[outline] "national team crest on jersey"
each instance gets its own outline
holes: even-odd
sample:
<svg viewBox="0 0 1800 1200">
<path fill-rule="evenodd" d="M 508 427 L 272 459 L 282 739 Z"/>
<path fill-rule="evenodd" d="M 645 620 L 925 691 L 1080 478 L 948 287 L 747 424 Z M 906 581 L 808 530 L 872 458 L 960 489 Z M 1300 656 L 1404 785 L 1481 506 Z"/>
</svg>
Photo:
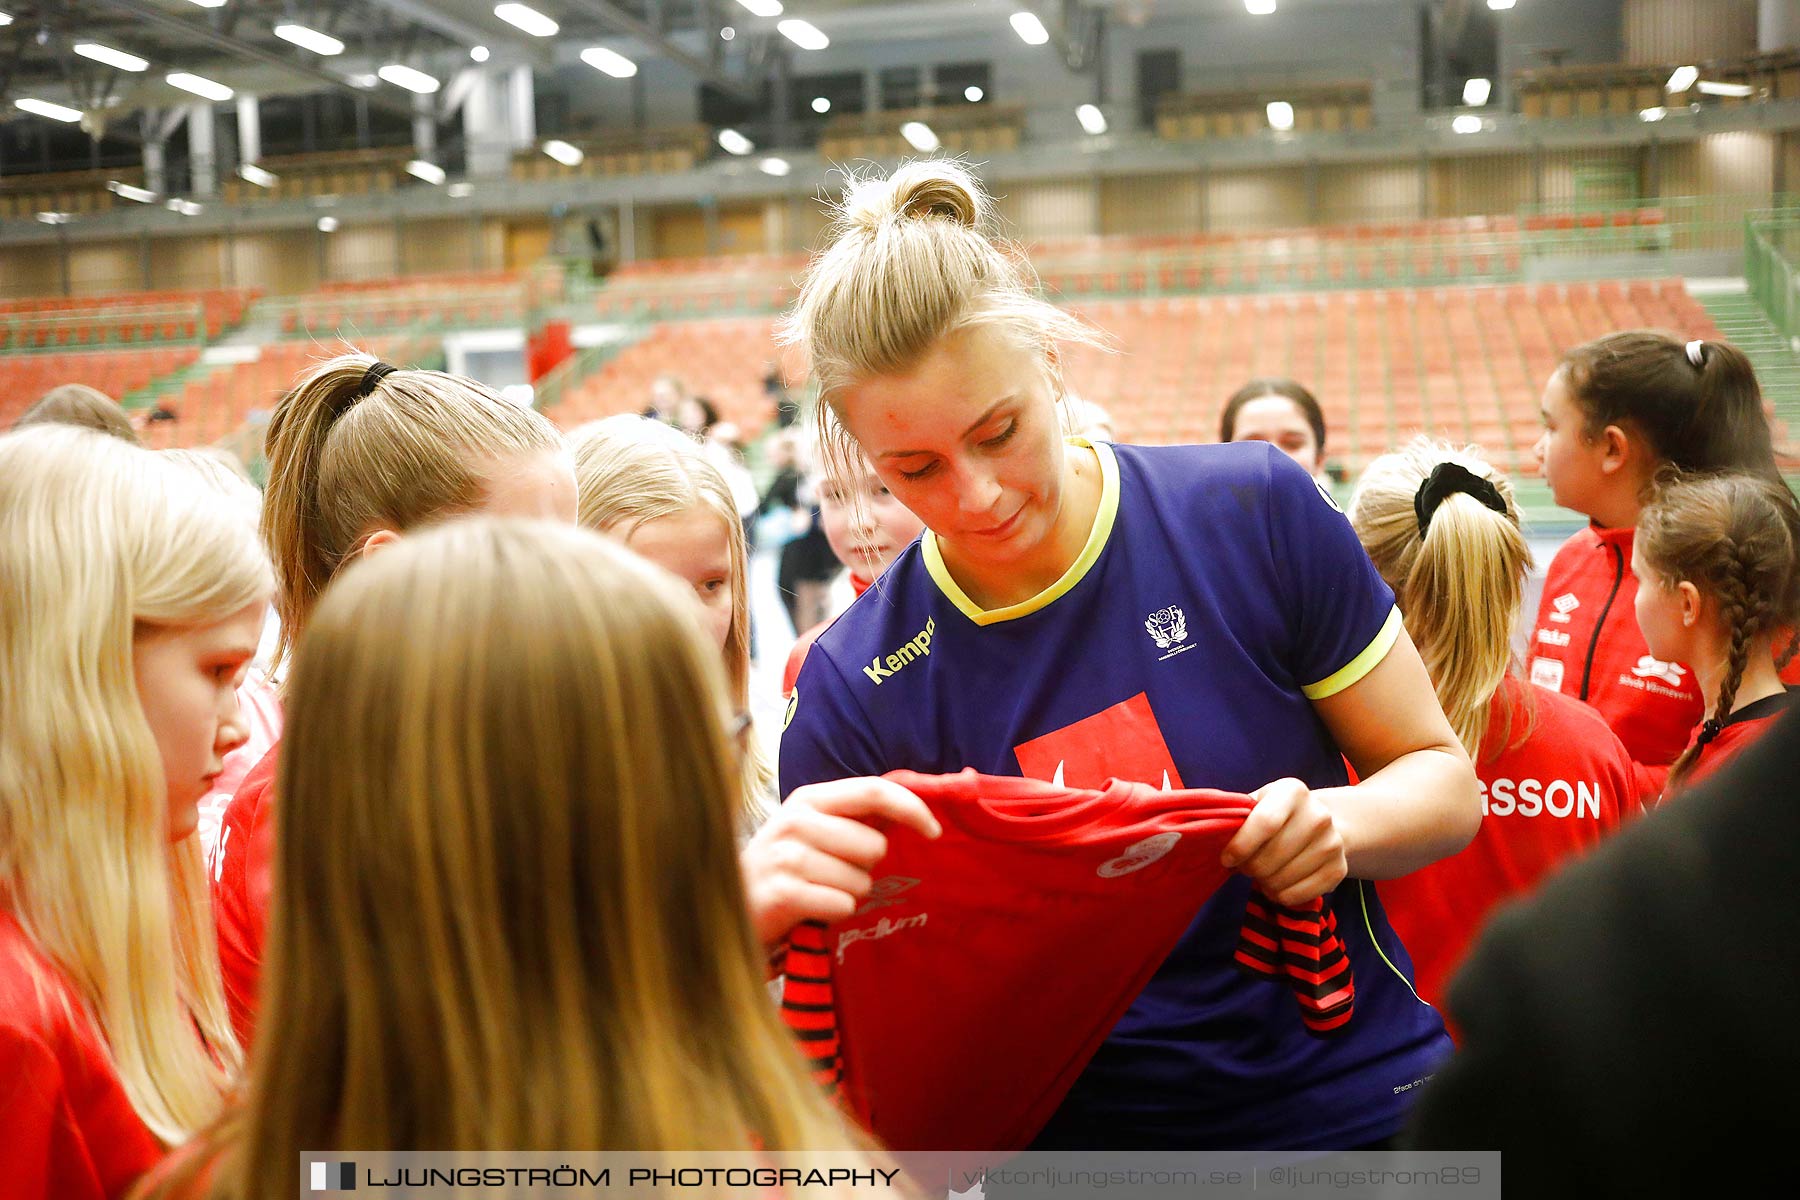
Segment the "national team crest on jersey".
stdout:
<svg viewBox="0 0 1800 1200">
<path fill-rule="evenodd" d="M 1193 648 L 1192 644 L 1187 642 L 1188 633 L 1185 614 L 1179 606 L 1172 605 L 1151 614 L 1145 619 L 1144 626 L 1158 648 L 1170 651 L 1158 661 L 1166 660 Z"/>
<path fill-rule="evenodd" d="M 1100 789 L 1111 777 L 1168 789 L 1185 787 L 1175 766 L 1162 731 L 1145 693 L 1140 693 L 1098 713 L 1013 747 L 1023 775 L 1069 787 Z"/>
</svg>

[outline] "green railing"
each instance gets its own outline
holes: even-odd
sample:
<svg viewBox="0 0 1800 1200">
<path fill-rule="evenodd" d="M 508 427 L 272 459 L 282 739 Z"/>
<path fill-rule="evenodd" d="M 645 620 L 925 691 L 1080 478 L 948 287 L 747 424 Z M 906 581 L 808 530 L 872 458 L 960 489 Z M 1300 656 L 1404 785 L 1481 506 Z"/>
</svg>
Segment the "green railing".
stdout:
<svg viewBox="0 0 1800 1200">
<path fill-rule="evenodd" d="M 1745 263 L 1744 271 L 1750 294 L 1780 333 L 1789 340 L 1800 337 L 1800 265 L 1800 206 L 1782 209 L 1761 211 L 1746 215 L 1743 225 Z"/>
<path fill-rule="evenodd" d="M 1663 276 L 1675 270 L 1670 254 L 1739 251 L 1747 215 L 1759 210 L 1800 207 L 1800 194 L 1757 195 L 1710 195 L 1638 200 L 1590 199 L 1527 205 L 1505 215 L 1281 229 L 1213 230 L 1152 245 L 1145 239 L 1110 239 L 1033 248 L 1031 258 L 1049 292 L 1065 299 L 1505 282 L 1545 277 L 1539 266 L 1590 263 L 1595 278 Z M 599 316 L 648 320 L 776 311 L 792 301 L 796 271 L 761 270 L 633 275 L 571 286 L 571 299 Z"/>
<path fill-rule="evenodd" d="M 208 335 L 205 305 L 197 300 L 186 304 L 126 305 L 111 307 L 48 309 L 31 312 L 0 313 L 0 354 L 45 350 L 113 348 L 160 345 L 203 345 Z"/>
</svg>

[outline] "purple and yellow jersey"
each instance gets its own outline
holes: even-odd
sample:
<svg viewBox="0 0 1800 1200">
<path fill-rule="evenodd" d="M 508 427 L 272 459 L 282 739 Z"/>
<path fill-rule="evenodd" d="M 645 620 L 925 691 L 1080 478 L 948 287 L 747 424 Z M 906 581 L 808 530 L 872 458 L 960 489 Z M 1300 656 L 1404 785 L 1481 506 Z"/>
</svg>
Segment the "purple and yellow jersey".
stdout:
<svg viewBox="0 0 1800 1200">
<path fill-rule="evenodd" d="M 779 752 L 782 795 L 808 783 L 908 769 L 929 774 L 973 769 L 1097 789 L 1113 777 L 1159 786 L 1249 792 L 1289 775 L 1319 789 L 1348 782 L 1341 754 L 1311 704 L 1357 682 L 1385 657 L 1402 629 L 1393 598 L 1331 497 L 1289 458 L 1263 443 L 1156 448 L 1099 444 L 1103 494 L 1089 540 L 1063 577 L 1035 598 L 1003 609 L 983 610 L 956 585 L 929 530 L 816 643 L 797 682 Z M 1410 961 L 1385 918 L 1373 884 L 1350 879 L 1330 897 L 1359 984 L 1358 1010 L 1348 1029 L 1327 1040 L 1308 1033 L 1284 989 L 1242 974 L 1233 959 L 1250 883 L 1236 875 L 1211 899 L 1084 1072 L 1038 1143 L 1045 1147 L 1340 1148 L 1387 1138 L 1399 1130 L 1414 1089 L 1450 1049 L 1439 1015 L 1412 993 Z M 1080 947 L 1070 947 L 1069 971 L 1081 970 Z"/>
</svg>

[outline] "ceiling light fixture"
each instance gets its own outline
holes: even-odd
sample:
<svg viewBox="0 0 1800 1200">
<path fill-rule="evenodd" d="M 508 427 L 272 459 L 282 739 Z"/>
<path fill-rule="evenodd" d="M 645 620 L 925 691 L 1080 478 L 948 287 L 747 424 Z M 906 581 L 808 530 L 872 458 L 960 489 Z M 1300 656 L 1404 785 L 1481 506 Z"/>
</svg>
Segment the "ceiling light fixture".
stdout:
<svg viewBox="0 0 1800 1200">
<path fill-rule="evenodd" d="M 231 88 L 211 80 L 186 72 L 173 72 L 165 75 L 165 80 L 169 85 L 214 102 L 224 102 L 232 99 L 235 94 Z"/>
<path fill-rule="evenodd" d="M 583 62 L 612 77 L 621 79 L 633 77 L 638 73 L 638 66 L 635 62 L 608 48 L 596 45 L 582 51 L 580 56 Z"/>
<path fill-rule="evenodd" d="M 493 8 L 494 15 L 532 36 L 543 38 L 551 37 L 559 33 L 560 27 L 556 21 L 542 13 L 522 3 L 502 3 Z"/>
<path fill-rule="evenodd" d="M 804 20 L 791 18 L 780 21 L 777 26 L 778 31 L 802 49 L 813 50 L 822 50 L 829 46 L 829 39 L 823 32 L 809 22 Z"/>
<path fill-rule="evenodd" d="M 905 139 L 913 148 L 921 153 L 932 153 L 940 148 L 941 142 L 935 133 L 927 124 L 917 121 L 909 121 L 902 125 L 900 132 Z"/>
<path fill-rule="evenodd" d="M 148 67 L 148 60 L 96 43 L 78 43 L 72 47 L 76 54 L 119 70 L 130 72 L 142 72 Z"/>
<path fill-rule="evenodd" d="M 275 35 L 293 44 L 323 56 L 333 56 L 341 54 L 345 47 L 343 42 L 331 36 L 302 25 L 291 23 L 283 23 L 272 28 Z"/>
</svg>

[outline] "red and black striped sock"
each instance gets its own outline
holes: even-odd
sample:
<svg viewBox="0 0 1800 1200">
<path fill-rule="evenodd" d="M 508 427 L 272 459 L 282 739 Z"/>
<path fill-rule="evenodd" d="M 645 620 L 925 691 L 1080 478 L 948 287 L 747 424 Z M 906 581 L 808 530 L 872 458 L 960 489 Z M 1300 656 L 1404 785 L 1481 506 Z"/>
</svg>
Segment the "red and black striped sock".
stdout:
<svg viewBox="0 0 1800 1200">
<path fill-rule="evenodd" d="M 829 1094 L 835 1094 L 842 1079 L 842 1064 L 829 950 L 825 924 L 810 921 L 802 923 L 791 932 L 786 953 L 780 1013 L 808 1059 L 812 1077 Z"/>
</svg>

